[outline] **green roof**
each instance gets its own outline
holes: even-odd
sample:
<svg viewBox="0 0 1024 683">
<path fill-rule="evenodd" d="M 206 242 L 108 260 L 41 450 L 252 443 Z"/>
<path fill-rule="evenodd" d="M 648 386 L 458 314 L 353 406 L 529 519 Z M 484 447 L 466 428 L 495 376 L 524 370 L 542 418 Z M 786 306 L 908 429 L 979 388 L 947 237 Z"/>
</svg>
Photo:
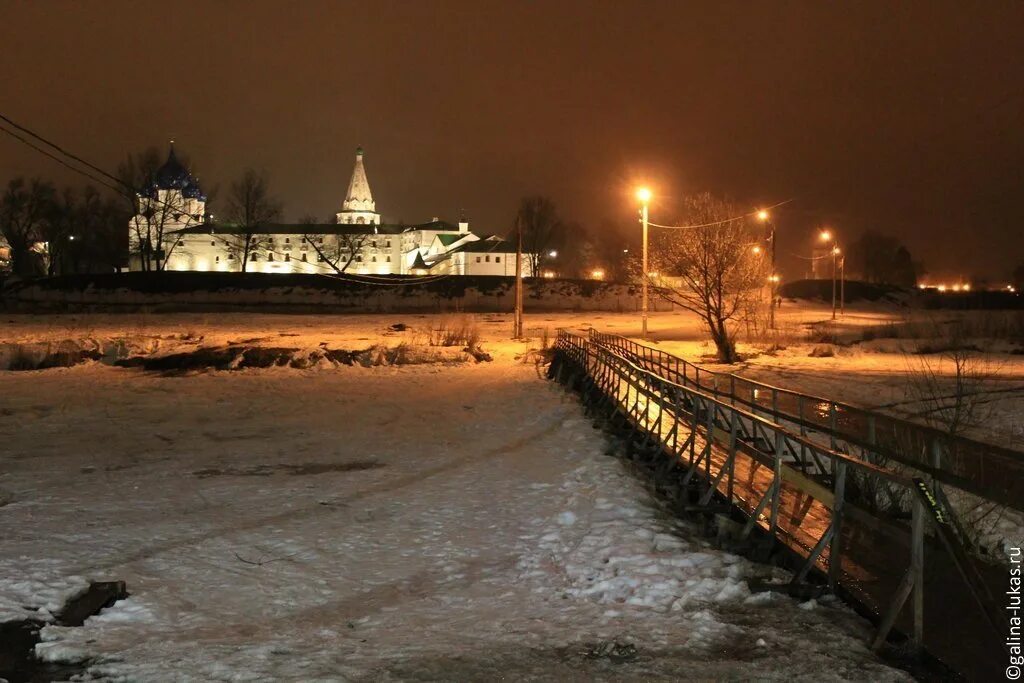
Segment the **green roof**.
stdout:
<svg viewBox="0 0 1024 683">
<path fill-rule="evenodd" d="M 467 233 L 461 233 L 459 234 L 441 234 L 437 235 L 437 239 L 440 240 L 443 245 L 447 247 L 451 245 L 461 239 L 467 236 Z"/>
</svg>

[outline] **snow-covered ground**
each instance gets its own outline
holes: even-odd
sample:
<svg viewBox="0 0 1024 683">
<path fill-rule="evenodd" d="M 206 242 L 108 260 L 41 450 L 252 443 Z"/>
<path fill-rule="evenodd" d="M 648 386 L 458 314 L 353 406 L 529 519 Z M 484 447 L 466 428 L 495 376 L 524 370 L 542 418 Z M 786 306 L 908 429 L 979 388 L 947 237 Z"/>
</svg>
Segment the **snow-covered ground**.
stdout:
<svg viewBox="0 0 1024 683">
<path fill-rule="evenodd" d="M 507 315 L 479 321 L 494 363 L 392 367 L 321 367 L 205 372 L 171 378 L 97 363 L 44 371 L 0 372 L 0 619 L 49 614 L 88 580 L 124 579 L 132 596 L 76 628 L 47 626 L 37 653 L 50 660 L 88 660 L 88 677 L 107 680 L 595 680 L 707 679 L 900 680 L 906 675 L 883 665 L 865 648 L 869 625 L 840 604 L 795 601 L 775 594 L 751 594 L 746 581 L 777 571 L 714 549 L 688 528 L 662 514 L 639 479 L 606 452 L 605 437 L 584 418 L 577 400 L 516 359 L 528 346 L 507 340 Z M 96 317 L 12 317 L 2 341 L 16 342 L 153 336 L 163 351 L 256 338 L 267 344 L 356 348 L 418 332 L 391 333 L 389 324 L 429 324 L 417 316 L 280 316 L 235 314 L 227 316 Z M 535 346 L 540 328 L 601 323 L 600 316 L 531 318 Z M 628 319 L 605 316 L 605 323 L 628 325 Z"/>
</svg>

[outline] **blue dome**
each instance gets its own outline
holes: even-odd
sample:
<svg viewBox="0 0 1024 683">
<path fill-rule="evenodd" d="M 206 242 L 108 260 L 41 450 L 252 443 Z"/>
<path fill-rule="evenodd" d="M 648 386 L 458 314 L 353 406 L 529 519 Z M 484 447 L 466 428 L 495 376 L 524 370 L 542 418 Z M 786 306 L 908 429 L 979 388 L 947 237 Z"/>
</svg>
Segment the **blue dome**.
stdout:
<svg viewBox="0 0 1024 683">
<path fill-rule="evenodd" d="M 156 196 L 157 190 L 179 189 L 185 198 L 205 200 L 206 198 L 197 181 L 181 163 L 178 159 L 172 144 L 166 162 L 155 172 L 148 192 L 143 194 L 151 198 Z"/>
</svg>

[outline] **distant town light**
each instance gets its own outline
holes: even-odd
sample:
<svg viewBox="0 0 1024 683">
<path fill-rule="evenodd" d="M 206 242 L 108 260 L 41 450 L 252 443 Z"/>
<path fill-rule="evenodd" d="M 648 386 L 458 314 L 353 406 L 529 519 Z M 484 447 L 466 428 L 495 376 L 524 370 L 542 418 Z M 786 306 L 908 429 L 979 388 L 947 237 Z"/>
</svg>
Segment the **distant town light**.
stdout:
<svg viewBox="0 0 1024 683">
<path fill-rule="evenodd" d="M 657 278 L 659 275 L 659 273 L 655 271 L 651 271 L 653 272 L 648 272 L 648 276 L 651 278 Z"/>
<path fill-rule="evenodd" d="M 946 290 L 946 286 L 941 284 L 937 286 L 938 291 L 941 292 L 945 292 Z"/>
<path fill-rule="evenodd" d="M 752 250 L 754 254 L 761 254 L 762 250 L 762 248 L 758 245 L 752 246 Z"/>
<path fill-rule="evenodd" d="M 966 283 L 962 286 L 964 292 L 965 291 L 970 291 L 971 289 L 971 285 L 968 283 Z"/>
<path fill-rule="evenodd" d="M 832 254 L 835 255 L 839 255 L 841 252 L 839 247 L 837 246 L 835 247 L 833 247 Z"/>
<path fill-rule="evenodd" d="M 542 272 L 542 277 L 550 279 L 555 277 L 555 273 L 553 271 L 547 270 Z"/>
<path fill-rule="evenodd" d="M 604 279 L 605 273 L 603 269 L 595 269 L 591 271 L 591 278 L 599 280 Z"/>
</svg>

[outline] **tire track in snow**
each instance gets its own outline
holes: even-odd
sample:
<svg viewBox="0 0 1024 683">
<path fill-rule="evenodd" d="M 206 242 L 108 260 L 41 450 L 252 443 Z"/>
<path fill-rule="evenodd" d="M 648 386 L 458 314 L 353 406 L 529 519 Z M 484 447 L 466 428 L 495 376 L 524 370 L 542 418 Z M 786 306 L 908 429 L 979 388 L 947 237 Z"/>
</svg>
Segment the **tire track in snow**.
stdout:
<svg viewBox="0 0 1024 683">
<path fill-rule="evenodd" d="M 163 543 L 152 545 L 123 557 L 96 564 L 81 565 L 69 570 L 69 574 L 87 574 L 101 570 L 108 570 L 150 558 L 158 554 L 241 532 L 250 531 L 268 525 L 327 514 L 344 513 L 346 505 L 379 494 L 397 491 L 476 462 L 507 454 L 518 450 L 558 431 L 565 417 L 564 406 L 545 427 L 495 448 L 453 459 L 430 468 L 375 485 L 336 501 L 336 505 L 326 506 L 315 504 L 310 507 L 281 513 Z"/>
</svg>

